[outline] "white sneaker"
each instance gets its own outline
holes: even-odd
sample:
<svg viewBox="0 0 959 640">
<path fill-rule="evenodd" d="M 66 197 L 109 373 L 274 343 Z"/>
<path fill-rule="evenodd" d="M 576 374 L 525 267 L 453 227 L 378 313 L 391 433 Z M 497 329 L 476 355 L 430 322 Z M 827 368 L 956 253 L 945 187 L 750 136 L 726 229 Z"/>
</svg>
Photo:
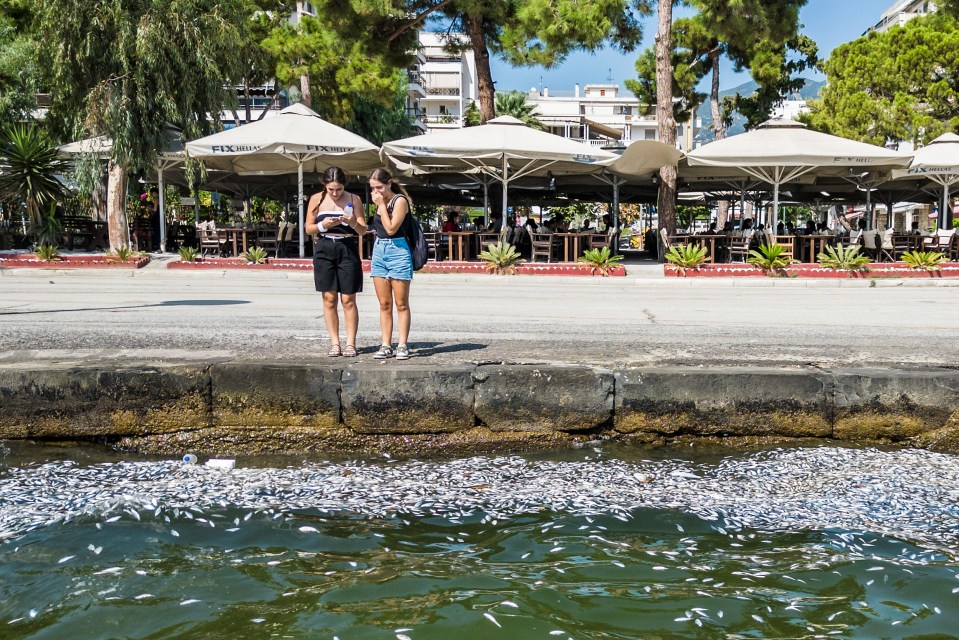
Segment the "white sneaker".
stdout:
<svg viewBox="0 0 959 640">
<path fill-rule="evenodd" d="M 396 348 L 395 356 L 397 360 L 406 360 L 410 358 L 410 352 L 407 344 L 401 344 Z"/>
<path fill-rule="evenodd" d="M 381 345 L 379 349 L 373 356 L 374 359 L 387 359 L 394 356 L 393 348 L 389 345 Z"/>
</svg>

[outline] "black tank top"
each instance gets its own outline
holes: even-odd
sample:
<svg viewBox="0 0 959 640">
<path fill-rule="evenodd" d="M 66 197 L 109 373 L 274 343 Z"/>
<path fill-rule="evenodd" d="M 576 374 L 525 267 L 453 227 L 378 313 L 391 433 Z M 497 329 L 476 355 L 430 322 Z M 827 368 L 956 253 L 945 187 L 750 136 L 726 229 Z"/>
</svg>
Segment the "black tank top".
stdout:
<svg viewBox="0 0 959 640">
<path fill-rule="evenodd" d="M 373 227 L 378 239 L 408 238 L 412 222 L 411 212 L 409 210 L 406 217 L 398 230 L 393 235 L 388 234 L 382 222 L 381 217 L 378 213 L 374 215 L 373 222 Z M 401 194 L 396 194 L 387 206 L 387 211 L 391 214 L 395 203 L 398 198 L 402 198 L 406 199 L 409 208 L 409 201 Z"/>
</svg>

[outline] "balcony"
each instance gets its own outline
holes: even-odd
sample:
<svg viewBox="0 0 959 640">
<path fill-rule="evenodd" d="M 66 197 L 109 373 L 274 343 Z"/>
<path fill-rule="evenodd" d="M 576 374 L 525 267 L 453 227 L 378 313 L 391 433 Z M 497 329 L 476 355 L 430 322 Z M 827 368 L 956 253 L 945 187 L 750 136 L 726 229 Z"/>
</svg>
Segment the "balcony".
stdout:
<svg viewBox="0 0 959 640">
<path fill-rule="evenodd" d="M 422 84 L 422 76 L 418 70 L 412 69 L 407 71 L 408 83 L 409 91 L 418 96 L 419 97 L 426 97 L 427 94 L 425 89 Z"/>
<path fill-rule="evenodd" d="M 425 116 L 425 121 L 430 127 L 443 128 L 458 128 L 462 127 L 462 117 L 452 114 L 437 114 Z"/>
</svg>

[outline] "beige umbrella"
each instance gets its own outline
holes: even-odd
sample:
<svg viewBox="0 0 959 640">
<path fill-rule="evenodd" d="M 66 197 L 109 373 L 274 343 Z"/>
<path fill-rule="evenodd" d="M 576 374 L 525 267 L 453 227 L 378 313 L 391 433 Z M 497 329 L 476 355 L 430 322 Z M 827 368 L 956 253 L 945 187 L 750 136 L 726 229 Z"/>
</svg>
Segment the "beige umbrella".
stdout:
<svg viewBox="0 0 959 640">
<path fill-rule="evenodd" d="M 959 182 L 959 135 L 947 133 L 940 136 L 927 145 L 915 151 L 914 157 L 907 170 L 894 172 L 893 177 L 906 177 L 927 178 L 941 185 L 943 189 L 938 225 L 940 229 L 944 229 L 947 224 L 950 187 Z"/>
<path fill-rule="evenodd" d="M 382 147 L 381 154 L 396 166 L 411 166 L 414 170 L 427 171 L 440 166 L 445 172 L 451 166 L 465 166 L 503 184 L 502 212 L 505 220 L 507 213 L 507 192 L 510 182 L 529 176 L 537 177 L 586 174 L 595 173 L 616 160 L 617 156 L 601 149 L 528 127 L 522 121 L 510 116 L 499 116 L 480 126 L 434 132 L 386 143 Z"/>
<path fill-rule="evenodd" d="M 851 169 L 865 171 L 907 166 L 912 156 L 880 147 L 810 130 L 803 124 L 792 120 L 770 120 L 748 132 L 710 143 L 688 153 L 686 157 L 689 167 L 707 167 L 738 171 L 744 176 L 750 176 L 773 186 L 774 190 L 773 208 L 774 220 L 778 222 L 778 214 L 780 187 L 807 175 L 842 175 Z"/>
<path fill-rule="evenodd" d="M 232 172 L 241 175 L 275 175 L 296 173 L 298 178 L 299 245 L 301 258 L 305 255 L 303 184 L 303 171 L 320 173 L 330 166 L 339 166 L 347 173 L 355 175 L 364 173 L 380 165 L 377 147 L 362 137 L 323 120 L 319 115 L 304 105 L 297 103 L 282 110 L 275 116 L 221 132 L 187 143 L 186 148 L 190 157 L 201 159 L 208 168 Z"/>
</svg>

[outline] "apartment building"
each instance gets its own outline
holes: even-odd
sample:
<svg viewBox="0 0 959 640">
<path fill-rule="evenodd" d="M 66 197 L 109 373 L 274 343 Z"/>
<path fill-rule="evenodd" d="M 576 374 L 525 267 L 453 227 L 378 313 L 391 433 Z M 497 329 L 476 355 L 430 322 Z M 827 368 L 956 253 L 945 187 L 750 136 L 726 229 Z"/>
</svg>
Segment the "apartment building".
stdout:
<svg viewBox="0 0 959 640">
<path fill-rule="evenodd" d="M 471 102 L 479 102 L 474 58 L 470 49 L 458 53 L 446 51 L 445 34 L 433 32 L 419 31 L 419 46 L 414 63 L 408 69 L 409 88 L 406 107 L 416 127 L 421 132 L 462 127 L 465 113 Z"/>
<path fill-rule="evenodd" d="M 865 32 L 883 32 L 887 31 L 894 26 L 902 26 L 909 20 L 915 17 L 925 15 L 937 11 L 937 7 L 935 2 L 931 0 L 898 0 L 883 13 L 879 21 Z"/>
<path fill-rule="evenodd" d="M 552 91 L 545 86 L 542 90 L 532 87 L 527 94 L 527 102 L 536 107 L 536 116 L 551 133 L 597 146 L 626 145 L 635 140 L 658 140 L 658 124 L 653 107 L 641 104 L 637 98 L 628 92 L 621 91 L 617 84 L 591 84 L 584 85 L 582 92 L 578 83 L 572 91 Z M 677 125 L 677 147 L 683 151 L 692 149 L 697 125 L 695 115 L 692 120 Z"/>
</svg>

